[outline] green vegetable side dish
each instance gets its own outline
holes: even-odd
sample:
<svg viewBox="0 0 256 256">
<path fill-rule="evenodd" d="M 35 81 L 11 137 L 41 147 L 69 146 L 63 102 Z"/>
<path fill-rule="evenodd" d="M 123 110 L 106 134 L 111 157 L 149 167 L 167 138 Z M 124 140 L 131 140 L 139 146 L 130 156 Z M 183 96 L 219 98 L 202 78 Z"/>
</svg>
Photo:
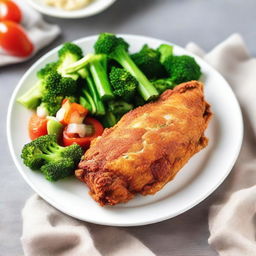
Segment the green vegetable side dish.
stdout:
<svg viewBox="0 0 256 256">
<path fill-rule="evenodd" d="M 40 137 L 33 141 L 27 144 L 23 147 L 21 157 L 23 160 L 25 165 L 34 170 L 40 170 L 44 175 L 47 180 L 52 181 L 56 181 L 60 179 L 64 178 L 73 174 L 75 169 L 81 158 L 83 153 L 82 149 L 79 145 L 75 144 L 67 147 L 63 147 L 57 144 L 57 137 L 54 135 L 46 135 Z"/>
<path fill-rule="evenodd" d="M 62 105 L 64 99 L 80 104 L 85 108 L 89 110 L 89 114 L 97 119 L 106 127 L 113 127 L 124 114 L 135 108 L 158 98 L 161 93 L 168 89 L 172 89 L 179 83 L 200 79 L 201 70 L 194 58 L 186 55 L 176 57 L 173 53 L 173 46 L 164 44 L 155 49 L 146 44 L 136 53 L 129 53 L 129 44 L 122 38 L 110 33 L 101 33 L 94 45 L 95 53 L 88 53 L 84 56 L 81 48 L 73 43 L 65 43 L 58 52 L 58 59 L 54 62 L 48 63 L 37 72 L 38 81 L 33 87 L 16 100 L 28 109 L 35 110 L 40 106 L 40 111 L 54 117 Z M 82 155 L 82 148 L 77 145 L 62 147 L 57 144 L 57 140 L 63 129 L 63 125 L 54 119 L 49 119 L 47 126 L 48 135 L 43 136 L 25 145 L 21 156 L 27 166 L 34 170 L 39 168 L 48 180 L 54 181 L 73 174 Z"/>
<path fill-rule="evenodd" d="M 156 98 L 167 89 L 173 89 L 177 84 L 192 80 L 198 80 L 201 75 L 200 67 L 192 57 L 188 56 L 173 56 L 173 46 L 165 44 L 160 45 L 157 49 L 152 49 L 149 45 L 144 45 L 139 52 L 131 54 L 128 51 L 129 45 L 124 39 L 109 33 L 101 33 L 94 45 L 95 53 L 88 53 L 84 58 L 81 48 L 73 43 L 65 43 L 58 52 L 58 61 L 50 63 L 37 72 L 38 80 L 37 84 L 20 97 L 17 101 L 27 108 L 35 110 L 40 105 L 49 115 L 54 116 L 61 106 L 62 100 L 68 97 L 79 103 L 89 110 L 91 115 L 98 117 L 102 119 L 108 110 L 108 102 L 121 100 L 133 105 L 134 108 Z M 112 124 L 115 124 L 112 117 Z M 116 122 L 120 119 L 117 117 Z"/>
</svg>

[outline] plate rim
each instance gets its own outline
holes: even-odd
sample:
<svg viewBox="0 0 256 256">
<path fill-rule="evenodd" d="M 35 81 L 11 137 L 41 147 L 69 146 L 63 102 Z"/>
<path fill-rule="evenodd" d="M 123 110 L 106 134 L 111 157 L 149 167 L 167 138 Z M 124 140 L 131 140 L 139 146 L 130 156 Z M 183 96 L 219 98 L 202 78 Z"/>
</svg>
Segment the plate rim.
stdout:
<svg viewBox="0 0 256 256">
<path fill-rule="evenodd" d="M 220 186 L 230 173 L 237 159 L 241 149 L 243 138 L 244 131 L 244 127 L 242 113 L 239 102 L 231 87 L 224 77 L 220 73 L 204 60 L 200 57 L 190 52 L 184 48 L 178 45 L 168 41 L 152 37 L 145 36 L 141 35 L 131 34 L 117 34 L 118 36 L 125 37 L 131 37 L 144 38 L 148 40 L 158 40 L 163 43 L 167 43 L 181 48 L 185 51 L 190 55 L 199 58 L 210 69 L 216 73 L 225 81 L 229 88 L 230 92 L 233 96 L 236 103 L 237 110 L 239 115 L 238 119 L 240 119 L 239 136 L 236 150 L 232 160 L 221 179 L 220 179 L 211 190 L 209 190 L 199 198 L 180 210 L 175 212 L 175 214 L 167 214 L 163 216 L 148 220 L 136 222 L 137 221 L 122 223 L 117 223 L 110 220 L 108 221 L 93 220 L 84 218 L 75 214 L 71 214 L 66 208 L 59 204 L 52 198 L 51 198 L 42 192 L 36 187 L 34 185 L 25 174 L 23 170 L 24 166 L 20 165 L 15 154 L 11 132 L 11 120 L 12 112 L 14 107 L 17 94 L 19 90 L 22 86 L 23 82 L 30 74 L 35 69 L 34 67 L 41 63 L 47 58 L 56 52 L 61 46 L 61 44 L 51 50 L 42 56 L 35 62 L 31 66 L 24 74 L 19 81 L 15 88 L 13 92 L 8 106 L 7 117 L 7 126 L 6 124 L 8 146 L 13 160 L 17 169 L 29 186 L 41 197 L 52 206 L 58 210 L 70 216 L 80 220 L 102 225 L 117 226 L 125 227 L 132 226 L 139 226 L 151 224 L 160 222 L 177 216 L 191 209 L 198 204 L 203 201 L 210 195 Z M 89 36 L 83 37 L 73 41 L 71 41 L 78 44 L 83 41 L 95 39 L 98 35 Z"/>
<path fill-rule="evenodd" d="M 83 8 L 76 10 L 70 11 L 64 10 L 53 7 L 52 6 L 52 10 L 50 9 L 51 7 L 46 5 L 45 7 L 38 4 L 32 0 L 25 0 L 29 5 L 39 12 L 46 15 L 53 17 L 68 19 L 76 19 L 88 17 L 96 15 L 102 12 L 108 8 L 116 2 L 116 0 L 108 0 L 108 1 L 105 5 L 103 0 L 103 4 L 99 6 L 101 7 L 95 9 L 95 10 L 89 12 L 85 10 L 87 9 L 87 5 Z M 46 8 L 49 7 L 49 10 Z M 55 12 L 56 10 L 57 9 L 57 12 Z"/>
</svg>

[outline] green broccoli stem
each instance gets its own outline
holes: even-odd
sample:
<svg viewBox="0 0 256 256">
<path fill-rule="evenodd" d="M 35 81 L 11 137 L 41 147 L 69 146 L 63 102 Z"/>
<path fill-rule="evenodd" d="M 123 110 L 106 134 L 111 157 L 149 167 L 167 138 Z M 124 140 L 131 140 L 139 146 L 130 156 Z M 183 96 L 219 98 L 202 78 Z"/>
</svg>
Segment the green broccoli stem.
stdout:
<svg viewBox="0 0 256 256">
<path fill-rule="evenodd" d="M 40 104 L 42 95 L 41 90 L 41 81 L 39 80 L 36 84 L 36 85 L 31 88 L 20 97 L 17 99 L 17 103 L 18 102 L 24 106 L 29 109 L 36 109 Z"/>
<path fill-rule="evenodd" d="M 96 115 L 104 115 L 105 113 L 105 108 L 103 103 L 98 94 L 97 90 L 96 90 L 94 82 L 90 75 L 89 74 L 86 78 L 87 84 L 90 92 L 95 103 L 96 107 Z"/>
<path fill-rule="evenodd" d="M 63 71 L 68 74 L 69 73 L 73 73 L 78 71 L 85 67 L 87 65 L 93 60 L 100 60 L 101 58 L 101 56 L 99 55 L 87 54 L 87 55 L 74 63 L 73 63 L 65 68 Z"/>
<path fill-rule="evenodd" d="M 79 76 L 75 73 L 74 74 L 70 74 L 66 72 L 66 67 L 70 66 L 71 64 L 75 63 L 75 61 L 72 56 L 67 56 L 64 60 L 62 64 L 57 68 L 57 72 L 63 76 L 64 77 L 69 77 L 73 79 L 73 80 L 77 80 Z"/>
<path fill-rule="evenodd" d="M 107 71 L 105 68 L 105 64 L 102 65 L 99 61 L 92 61 L 89 66 L 90 71 L 92 75 L 94 82 L 100 98 L 101 99 L 104 101 L 109 100 L 114 98 L 114 96 L 111 89 L 111 86 L 108 80 Z"/>
<path fill-rule="evenodd" d="M 119 49 L 114 56 L 114 59 L 129 72 L 132 76 L 136 78 L 139 83 L 138 88 L 138 90 L 142 97 L 147 101 L 155 98 L 159 95 L 157 91 L 151 83 L 147 78 L 136 65 L 125 50 L 121 49 Z"/>
<path fill-rule="evenodd" d="M 161 44 L 158 48 L 159 49 L 157 49 L 160 54 L 160 62 L 163 64 L 166 60 L 168 58 L 173 55 L 173 46 L 165 44 Z"/>
<path fill-rule="evenodd" d="M 89 64 L 89 68 L 91 73 L 93 77 L 94 82 L 99 95 L 100 99 L 104 100 L 108 100 L 114 98 L 109 81 L 108 80 L 107 72 L 106 57 L 105 55 L 99 55 L 87 54 L 85 57 L 67 67 L 64 71 L 67 73 L 71 73 L 79 71 L 78 73 L 83 76 L 83 71 L 81 74 L 80 70 Z"/>
<path fill-rule="evenodd" d="M 40 154 L 40 157 L 49 162 L 52 161 L 57 161 L 62 158 L 61 154 L 66 150 L 66 148 L 57 144 L 56 142 L 52 142 L 48 145 L 47 149 L 43 150 L 43 153 L 45 154 Z"/>
<path fill-rule="evenodd" d="M 96 109 L 94 113 L 93 111 L 92 114 L 100 115 L 104 115 L 105 113 L 105 108 L 104 104 L 100 98 L 99 96 L 93 80 L 86 67 L 82 69 L 81 68 L 78 72 L 82 78 L 86 80 L 88 88 L 93 100 L 93 105 L 94 105 Z M 85 91 L 87 91 L 83 89 L 83 91 L 86 95 Z M 83 97 L 82 100 L 83 102 Z"/>
<path fill-rule="evenodd" d="M 96 114 L 97 110 L 96 104 L 95 103 L 93 99 L 89 93 L 87 92 L 86 88 L 83 88 L 82 90 L 83 96 L 80 96 L 79 101 L 82 106 L 89 110 L 90 113 L 95 114 Z"/>
<path fill-rule="evenodd" d="M 77 63 L 78 59 L 78 56 L 70 52 L 68 52 L 61 58 L 60 58 L 61 60 L 59 61 L 60 63 L 56 71 L 64 77 L 70 77 L 75 80 L 77 80 L 79 76 L 78 75 L 78 74 L 70 72 L 67 72 L 68 68 L 69 67 Z"/>
</svg>

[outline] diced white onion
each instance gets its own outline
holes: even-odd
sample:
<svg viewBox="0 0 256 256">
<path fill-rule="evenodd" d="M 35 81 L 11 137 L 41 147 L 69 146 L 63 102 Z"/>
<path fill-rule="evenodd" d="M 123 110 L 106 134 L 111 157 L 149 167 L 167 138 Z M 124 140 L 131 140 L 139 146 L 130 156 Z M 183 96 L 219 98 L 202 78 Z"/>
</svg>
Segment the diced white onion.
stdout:
<svg viewBox="0 0 256 256">
<path fill-rule="evenodd" d="M 83 137 L 91 135 L 93 133 L 93 129 L 91 125 L 82 124 L 70 123 L 67 127 L 67 133 L 76 134 L 80 135 L 79 136 L 79 137 Z"/>
<path fill-rule="evenodd" d="M 65 113 L 66 112 L 64 108 L 60 108 L 56 114 L 56 117 L 58 121 L 62 121 L 64 119 Z"/>
<path fill-rule="evenodd" d="M 38 106 L 37 109 L 37 116 L 41 117 L 39 118 L 44 118 L 45 117 L 49 114 L 47 110 L 43 107 L 42 106 Z"/>
<path fill-rule="evenodd" d="M 69 100 L 66 100 L 66 101 L 62 106 L 63 109 L 65 109 L 65 111 L 68 111 L 71 106 L 71 104 Z"/>
<path fill-rule="evenodd" d="M 80 115 L 77 111 L 76 111 L 72 113 L 70 119 L 70 123 L 82 124 L 85 117 Z"/>
</svg>

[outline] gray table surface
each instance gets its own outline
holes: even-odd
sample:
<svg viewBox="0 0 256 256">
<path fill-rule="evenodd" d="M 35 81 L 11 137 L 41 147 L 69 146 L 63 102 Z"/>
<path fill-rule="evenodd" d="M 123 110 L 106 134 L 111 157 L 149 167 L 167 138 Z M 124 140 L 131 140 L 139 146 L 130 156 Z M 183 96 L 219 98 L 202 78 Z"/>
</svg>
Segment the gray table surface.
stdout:
<svg viewBox="0 0 256 256">
<path fill-rule="evenodd" d="M 118 0 L 115 4 L 103 13 L 89 18 L 74 20 L 66 20 L 49 17 L 44 17 L 47 21 L 58 24 L 62 30 L 62 35 L 50 45 L 41 51 L 33 58 L 25 63 L 0 68 L 0 161 L 1 165 L 0 194 L 0 256 L 7 256 L 22 255 L 22 248 L 19 240 L 22 230 L 21 210 L 26 200 L 33 192 L 18 173 L 10 156 L 6 138 L 6 119 L 7 107 L 13 90 L 24 73 L 35 61 L 48 51 L 62 42 L 71 40 L 105 31 L 119 33 L 141 34 L 171 41 L 184 47 L 190 41 L 194 41 L 206 50 L 210 49 L 233 33 L 237 32 L 242 34 L 252 55 L 256 55 L 256 42 L 255 17 L 256 0 L 140 0 Z M 209 235 L 207 219 L 209 207 L 225 189 L 225 182 L 219 189 L 203 202 L 191 210 L 170 220 L 157 224 L 141 227 L 126 228 L 140 239 L 158 255 L 187 256 L 213 256 L 218 254 L 208 246 L 207 239 Z"/>
</svg>

